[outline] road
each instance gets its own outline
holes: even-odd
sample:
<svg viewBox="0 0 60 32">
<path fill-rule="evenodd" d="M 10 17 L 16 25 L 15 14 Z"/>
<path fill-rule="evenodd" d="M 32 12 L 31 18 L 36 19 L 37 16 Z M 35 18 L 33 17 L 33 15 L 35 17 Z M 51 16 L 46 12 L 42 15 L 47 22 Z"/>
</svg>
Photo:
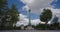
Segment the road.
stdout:
<svg viewBox="0 0 60 32">
<path fill-rule="evenodd" d="M 0 32 L 60 32 L 60 30 L 3 30 L 5 31 L 1 30 Z"/>
</svg>

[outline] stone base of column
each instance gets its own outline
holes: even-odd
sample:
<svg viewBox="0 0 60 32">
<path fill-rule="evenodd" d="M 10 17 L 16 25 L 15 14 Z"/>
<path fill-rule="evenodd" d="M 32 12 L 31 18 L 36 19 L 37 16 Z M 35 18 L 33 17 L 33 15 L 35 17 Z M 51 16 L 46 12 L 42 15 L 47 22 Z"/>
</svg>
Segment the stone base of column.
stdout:
<svg viewBox="0 0 60 32">
<path fill-rule="evenodd" d="M 35 29 L 30 26 L 29 26 L 25 29 L 28 30 L 32 30 Z"/>
</svg>

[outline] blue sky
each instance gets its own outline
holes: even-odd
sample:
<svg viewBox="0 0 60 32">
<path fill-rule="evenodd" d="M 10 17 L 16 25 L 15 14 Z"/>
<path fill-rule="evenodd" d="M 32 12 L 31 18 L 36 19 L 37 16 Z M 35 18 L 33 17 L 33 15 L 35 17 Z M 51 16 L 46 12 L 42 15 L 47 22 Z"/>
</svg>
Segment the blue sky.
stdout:
<svg viewBox="0 0 60 32">
<path fill-rule="evenodd" d="M 55 7 L 55 8 L 59 8 L 60 10 L 60 0 L 57 0 L 57 2 L 53 2 L 53 4 Z M 56 5 L 54 5 L 54 4 L 55 4 Z"/>
<path fill-rule="evenodd" d="M 22 8 L 24 5 L 25 7 L 25 4 L 19 0 L 8 0 L 8 5 L 10 8 L 13 3 L 16 4 L 17 8 L 18 8 L 19 12 L 25 15 L 27 15 L 27 11 L 23 11 Z M 57 1 L 56 3 L 55 1 L 50 5 L 54 5 L 56 9 L 57 8 L 60 8 L 60 0 Z M 38 15 L 34 14 L 31 13 L 31 19 L 34 19 L 39 18 Z"/>
<path fill-rule="evenodd" d="M 8 6 L 10 7 L 12 4 L 13 3 L 17 5 L 18 9 L 22 9 L 20 8 L 26 4 L 23 3 L 19 0 L 8 0 Z M 52 4 L 53 5 L 57 8 L 60 8 L 60 0 L 57 0 L 57 2 L 54 1 Z M 54 5 L 55 4 L 57 5 Z"/>
<path fill-rule="evenodd" d="M 31 14 L 30 15 L 31 21 L 34 21 L 32 22 L 36 21 L 40 21 L 39 18 L 39 16 L 43 8 L 48 8 L 52 10 L 54 16 L 55 14 L 59 19 L 60 22 L 60 0 L 8 0 L 8 5 L 10 9 L 11 7 L 11 6 L 13 3 L 16 4 L 17 7 L 19 12 L 21 12 L 19 13 L 24 15 L 22 16 L 27 16 L 28 17 L 24 17 L 25 18 L 29 19 L 27 18 L 29 17 L 26 15 L 28 15 L 27 9 L 29 9 L 30 7 L 31 11 Z"/>
<path fill-rule="evenodd" d="M 26 5 L 19 0 L 8 0 L 8 5 L 10 9 L 11 7 L 11 6 L 13 3 L 16 4 L 17 7 L 19 12 L 25 15 L 29 15 L 27 13 L 27 11 L 23 11 L 22 8 L 22 7 Z M 29 18 L 34 19 L 40 18 L 37 16 L 39 15 L 37 15 L 33 13 L 29 14 L 32 16 Z"/>
</svg>

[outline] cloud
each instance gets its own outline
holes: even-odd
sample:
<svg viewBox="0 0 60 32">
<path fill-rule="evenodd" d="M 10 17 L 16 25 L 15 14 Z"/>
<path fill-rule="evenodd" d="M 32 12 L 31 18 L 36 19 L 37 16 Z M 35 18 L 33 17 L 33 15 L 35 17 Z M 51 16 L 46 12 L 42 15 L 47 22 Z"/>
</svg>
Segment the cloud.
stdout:
<svg viewBox="0 0 60 32">
<path fill-rule="evenodd" d="M 58 22 L 60 22 L 60 9 L 51 9 L 53 13 L 54 16 L 55 14 L 58 18 Z"/>
<path fill-rule="evenodd" d="M 22 9 L 28 11 L 30 8 L 27 6 L 23 6 Z"/>
<path fill-rule="evenodd" d="M 55 0 L 19 0 L 22 2 L 27 5 L 23 6 L 23 9 L 29 10 L 29 9 L 30 8 L 32 13 L 40 14 L 42 8 L 51 7 L 55 7 L 50 4 Z M 29 7 L 28 9 L 27 6 L 28 7 Z"/>
<path fill-rule="evenodd" d="M 47 8 L 51 9 L 53 13 L 53 15 L 58 15 L 56 16 L 60 17 L 60 9 L 53 9 L 56 7 L 50 4 L 55 1 L 56 2 L 59 0 L 19 0 L 22 2 L 25 4 L 27 4 L 21 8 L 28 10 L 31 9 L 31 12 L 37 14 L 41 14 L 42 10 L 42 9 Z"/>
<path fill-rule="evenodd" d="M 60 22 L 60 9 L 56 9 L 49 7 L 51 8 L 47 8 L 50 9 L 52 12 L 52 19 L 48 22 L 50 22 L 54 19 L 55 15 L 58 17 L 58 22 Z"/>
<path fill-rule="evenodd" d="M 28 25 L 29 21 L 26 15 L 20 14 L 19 15 L 19 20 L 16 24 L 16 26 L 19 26 L 24 25 L 24 26 Z M 35 25 L 40 24 L 38 23 L 44 24 L 44 22 L 42 22 L 38 19 L 33 19 L 35 20 L 31 20 L 31 25 Z"/>
<path fill-rule="evenodd" d="M 17 26 L 24 25 L 28 25 L 28 19 L 26 15 L 20 14 L 19 15 L 19 20 L 16 25 Z"/>
<path fill-rule="evenodd" d="M 60 9 L 48 8 L 46 9 L 50 9 L 52 12 L 52 14 L 58 16 L 56 17 L 60 17 Z"/>
<path fill-rule="evenodd" d="M 20 14 L 19 15 L 19 20 L 16 25 L 16 26 L 25 25 L 23 26 L 28 25 L 29 21 L 26 15 Z M 40 20 L 38 19 L 34 19 L 36 20 L 31 20 L 31 24 L 34 25 L 41 23 L 40 22 Z"/>
<path fill-rule="evenodd" d="M 27 12 L 30 8 L 31 10 L 31 12 L 36 14 L 40 14 L 44 8 L 48 8 L 51 9 L 51 10 L 53 13 L 52 19 L 48 22 L 50 24 L 54 17 L 54 15 L 55 15 L 60 18 L 60 9 L 54 9 L 54 6 L 50 4 L 54 1 L 58 1 L 56 0 L 19 0 L 22 2 L 25 4 L 27 4 L 21 8 L 24 10 L 27 10 Z M 21 21 L 18 21 L 16 25 L 18 26 L 23 25 L 28 25 L 29 21 L 28 23 L 28 19 L 26 15 L 20 14 L 20 18 L 19 16 L 20 20 Z M 36 25 L 40 23 L 44 24 L 46 22 L 43 22 L 38 19 L 33 19 L 35 20 L 31 20 L 31 24 L 34 25 Z M 60 20 L 59 19 L 59 21 L 60 21 Z"/>
<path fill-rule="evenodd" d="M 35 20 L 31 20 L 31 24 L 34 25 L 36 25 L 40 23 L 40 20 L 38 19 L 33 19 Z"/>
<path fill-rule="evenodd" d="M 19 13 L 20 17 L 19 15 L 19 20 L 16 25 L 17 26 L 24 25 L 24 26 L 28 25 L 29 21 L 26 15 L 20 14 Z M 48 23 L 49 25 L 54 18 L 55 14 L 57 14 L 57 17 L 60 17 L 59 15 L 58 11 L 59 13 L 60 11 L 60 9 L 55 9 L 49 8 L 54 11 L 53 14 L 52 18 Z M 34 25 L 36 25 L 40 23 L 43 24 L 44 24 L 46 23 L 39 20 L 41 19 L 33 19 L 35 20 L 31 20 L 31 24 Z M 58 12 L 56 12 L 57 10 Z"/>
<path fill-rule="evenodd" d="M 31 24 L 34 25 L 36 25 L 40 23 L 40 24 L 44 24 L 46 23 L 39 20 L 41 19 L 33 19 L 35 20 L 31 20 Z"/>
<path fill-rule="evenodd" d="M 21 8 L 28 10 L 31 9 L 31 12 L 37 14 L 41 14 L 43 8 L 48 8 L 48 6 L 50 10 L 51 9 L 53 13 L 54 14 L 58 16 L 59 18 L 60 14 L 60 9 L 54 9 L 54 6 L 50 4 L 54 1 L 57 2 L 59 0 L 19 0 L 22 2 L 25 4 L 27 4 Z"/>
<path fill-rule="evenodd" d="M 21 1 L 25 4 L 27 4 L 33 2 L 33 0 L 19 0 Z"/>
</svg>

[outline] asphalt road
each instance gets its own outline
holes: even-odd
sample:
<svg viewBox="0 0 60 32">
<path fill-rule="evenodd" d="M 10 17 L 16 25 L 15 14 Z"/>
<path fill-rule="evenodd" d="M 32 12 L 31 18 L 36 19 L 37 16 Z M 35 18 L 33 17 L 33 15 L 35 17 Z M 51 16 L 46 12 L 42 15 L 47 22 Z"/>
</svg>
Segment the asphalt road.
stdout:
<svg viewBox="0 0 60 32">
<path fill-rule="evenodd" d="M 1 30 L 0 32 L 60 32 L 60 30 Z"/>
</svg>

